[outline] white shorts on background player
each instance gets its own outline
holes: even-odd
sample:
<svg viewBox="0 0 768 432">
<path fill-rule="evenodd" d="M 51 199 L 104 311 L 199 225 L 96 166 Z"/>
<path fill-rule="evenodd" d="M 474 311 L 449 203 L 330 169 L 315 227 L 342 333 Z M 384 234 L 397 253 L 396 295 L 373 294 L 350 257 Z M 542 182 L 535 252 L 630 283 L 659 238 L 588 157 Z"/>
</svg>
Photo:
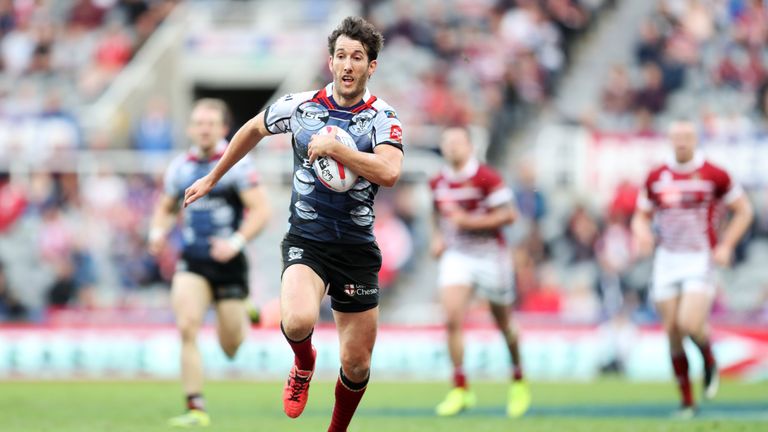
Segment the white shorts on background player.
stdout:
<svg viewBox="0 0 768 432">
<path fill-rule="evenodd" d="M 654 256 L 651 298 L 654 302 L 662 301 L 679 296 L 686 292 L 702 292 L 714 297 L 716 290 L 710 250 L 687 252 L 671 252 L 659 246 Z"/>
<path fill-rule="evenodd" d="M 486 299 L 493 304 L 510 305 L 514 300 L 514 293 L 513 272 L 511 262 L 511 255 L 508 249 L 502 247 L 490 249 L 486 251 L 469 253 L 454 249 L 449 249 L 444 252 L 439 261 L 439 268 L 438 283 L 441 288 L 452 285 L 466 285 L 471 286 L 477 296 Z"/>
</svg>

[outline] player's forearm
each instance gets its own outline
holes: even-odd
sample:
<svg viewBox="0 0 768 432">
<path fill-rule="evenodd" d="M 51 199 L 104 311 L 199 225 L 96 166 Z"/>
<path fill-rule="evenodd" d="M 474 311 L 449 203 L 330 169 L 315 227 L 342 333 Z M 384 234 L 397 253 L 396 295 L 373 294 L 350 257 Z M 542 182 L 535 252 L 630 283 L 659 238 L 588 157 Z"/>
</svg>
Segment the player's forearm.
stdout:
<svg viewBox="0 0 768 432">
<path fill-rule="evenodd" d="M 651 221 L 649 215 L 645 212 L 641 211 L 637 211 L 633 216 L 630 226 L 632 234 L 635 236 L 640 236 L 645 235 L 651 232 Z"/>
<path fill-rule="evenodd" d="M 172 200 L 165 196 L 163 196 L 155 208 L 152 215 L 149 226 L 149 237 L 165 237 L 176 221 L 176 206 L 174 205 Z"/>
<path fill-rule="evenodd" d="M 497 229 L 514 222 L 514 211 L 510 209 L 500 209 L 486 215 L 469 215 L 460 228 L 467 230 L 492 230 Z"/>
<path fill-rule="evenodd" d="M 330 156 L 346 166 L 354 172 L 371 182 L 386 187 L 392 187 L 398 181 L 401 171 L 400 163 L 396 163 L 378 154 L 355 151 L 344 146 L 339 145 Z"/>
<path fill-rule="evenodd" d="M 251 240 L 257 236 L 264 228 L 269 220 L 271 213 L 270 209 L 264 204 L 258 206 L 253 208 L 249 208 L 248 212 L 237 231 L 243 237 L 246 242 Z"/>
<path fill-rule="evenodd" d="M 753 220 L 753 211 L 751 205 L 748 200 L 745 199 L 743 204 L 738 207 L 724 230 L 720 243 L 732 249 L 735 248 L 740 240 L 748 230 Z"/>
<path fill-rule="evenodd" d="M 269 134 L 266 130 L 263 124 L 263 114 L 260 114 L 250 120 L 238 130 L 227 147 L 222 157 L 210 173 L 209 176 L 214 183 L 219 181 L 233 166 L 250 152 L 263 138 Z"/>
</svg>

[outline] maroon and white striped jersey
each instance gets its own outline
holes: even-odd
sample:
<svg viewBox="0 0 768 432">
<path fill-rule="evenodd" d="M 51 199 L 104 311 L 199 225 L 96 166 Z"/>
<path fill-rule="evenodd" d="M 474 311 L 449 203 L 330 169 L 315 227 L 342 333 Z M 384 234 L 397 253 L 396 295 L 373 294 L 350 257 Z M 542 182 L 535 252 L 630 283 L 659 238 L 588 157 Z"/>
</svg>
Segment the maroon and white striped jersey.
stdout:
<svg viewBox="0 0 768 432">
<path fill-rule="evenodd" d="M 716 233 L 719 203 L 730 204 L 744 193 L 742 188 L 734 182 L 725 170 L 705 160 L 701 155 L 697 154 L 692 160 L 684 164 L 669 162 L 652 170 L 648 175 L 645 185 L 638 198 L 638 209 L 646 211 L 653 211 L 658 229 L 660 247 L 673 252 L 683 252 L 706 251 L 715 246 L 717 238 Z"/>
<path fill-rule="evenodd" d="M 501 228 L 490 230 L 474 231 L 460 230 L 448 217 L 455 209 L 460 208 L 471 214 L 487 214 L 493 209 L 499 206 L 512 203 L 512 193 L 498 173 L 490 167 L 473 159 L 458 172 L 446 166 L 440 173 L 430 180 L 430 186 L 433 196 L 434 209 L 438 218 L 438 228 L 443 235 L 448 248 L 463 250 L 468 249 L 472 250 L 492 248 L 497 248 L 505 243 Z"/>
</svg>

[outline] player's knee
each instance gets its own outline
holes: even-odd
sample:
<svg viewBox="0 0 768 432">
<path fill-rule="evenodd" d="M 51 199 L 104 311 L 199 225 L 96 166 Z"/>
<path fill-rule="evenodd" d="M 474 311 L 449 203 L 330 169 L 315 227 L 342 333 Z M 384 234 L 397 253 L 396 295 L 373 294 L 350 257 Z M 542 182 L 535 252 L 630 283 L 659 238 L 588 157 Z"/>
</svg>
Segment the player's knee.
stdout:
<svg viewBox="0 0 768 432">
<path fill-rule="evenodd" d="M 200 328 L 202 324 L 201 320 L 195 318 L 189 317 L 181 316 L 177 318 L 177 327 L 180 333 L 181 337 L 183 341 L 194 341 L 196 338 Z"/>
<path fill-rule="evenodd" d="M 371 356 L 370 352 L 363 350 L 358 350 L 360 351 L 342 353 L 341 358 L 341 364 L 345 375 L 351 380 L 355 382 L 360 382 L 365 380 L 368 376 L 370 368 Z"/>
<path fill-rule="evenodd" d="M 696 336 L 700 331 L 699 326 L 693 323 L 684 321 L 679 321 L 676 326 L 678 330 L 682 337 L 691 336 Z"/>
<path fill-rule="evenodd" d="M 307 337 L 310 333 L 315 325 L 315 321 L 312 317 L 304 316 L 297 314 L 291 314 L 289 313 L 284 316 L 282 320 L 282 326 L 286 336 L 292 340 L 301 340 Z"/>
<path fill-rule="evenodd" d="M 461 318 L 457 316 L 449 315 L 446 318 L 446 326 L 448 331 L 453 333 L 454 332 L 461 332 L 463 324 Z"/>
<path fill-rule="evenodd" d="M 220 343 L 222 349 L 225 354 L 229 359 L 233 359 L 242 343 L 243 338 L 237 338 L 239 339 L 222 340 Z"/>
</svg>

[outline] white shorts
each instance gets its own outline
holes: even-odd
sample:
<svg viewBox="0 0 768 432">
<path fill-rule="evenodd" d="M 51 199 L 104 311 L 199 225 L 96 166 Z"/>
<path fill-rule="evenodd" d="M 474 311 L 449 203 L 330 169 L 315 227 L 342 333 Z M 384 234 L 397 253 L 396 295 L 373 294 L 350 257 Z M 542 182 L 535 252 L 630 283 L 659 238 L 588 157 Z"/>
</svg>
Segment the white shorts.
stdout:
<svg viewBox="0 0 768 432">
<path fill-rule="evenodd" d="M 679 296 L 685 292 L 699 291 L 714 296 L 716 289 L 713 279 L 714 275 L 710 251 L 692 252 L 671 252 L 662 248 L 658 248 L 654 258 L 652 283 L 650 297 L 655 302 L 661 301 Z"/>
<path fill-rule="evenodd" d="M 441 288 L 452 285 L 465 285 L 470 286 L 474 289 L 477 296 L 484 298 L 493 304 L 510 305 L 515 299 L 514 293 L 513 272 L 510 251 L 506 248 L 499 248 L 480 253 L 475 252 L 471 253 L 449 249 L 440 257 L 438 283 Z"/>
</svg>

